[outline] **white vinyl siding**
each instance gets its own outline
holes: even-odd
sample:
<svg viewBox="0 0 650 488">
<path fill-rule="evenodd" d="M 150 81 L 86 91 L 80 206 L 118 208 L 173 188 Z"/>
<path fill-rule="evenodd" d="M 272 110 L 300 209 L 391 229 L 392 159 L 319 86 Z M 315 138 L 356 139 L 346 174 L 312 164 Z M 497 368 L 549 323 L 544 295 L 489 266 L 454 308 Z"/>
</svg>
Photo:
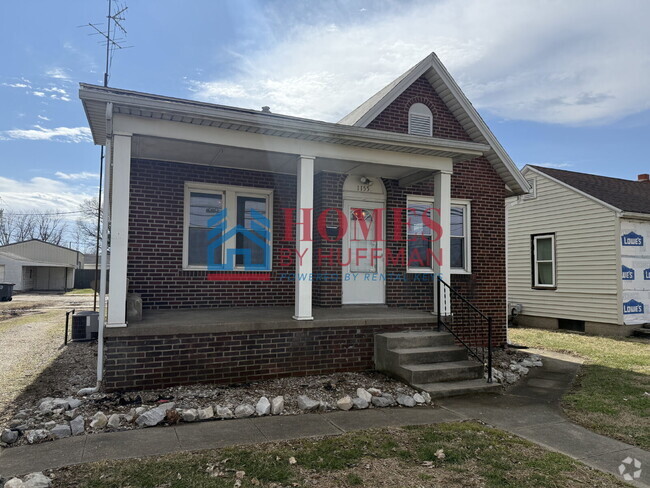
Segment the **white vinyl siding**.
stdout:
<svg viewBox="0 0 650 488">
<path fill-rule="evenodd" d="M 608 323 L 618 323 L 618 287 L 619 269 L 617 263 L 617 225 L 615 213 L 594 201 L 541 175 L 535 174 L 536 186 L 536 198 L 527 200 L 507 199 L 507 241 L 508 301 L 512 304 L 523 304 L 523 315 L 556 318 L 561 318 Z M 555 234 L 555 289 L 537 289 L 533 287 L 533 268 L 531 235 Z M 534 173 L 528 172 L 525 177 L 531 178 Z"/>
</svg>

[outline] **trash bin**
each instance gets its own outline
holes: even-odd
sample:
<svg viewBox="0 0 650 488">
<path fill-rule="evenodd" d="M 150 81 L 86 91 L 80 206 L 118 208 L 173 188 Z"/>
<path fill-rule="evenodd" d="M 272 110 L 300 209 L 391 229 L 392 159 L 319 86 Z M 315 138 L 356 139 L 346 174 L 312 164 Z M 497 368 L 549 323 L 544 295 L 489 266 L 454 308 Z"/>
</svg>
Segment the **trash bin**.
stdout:
<svg viewBox="0 0 650 488">
<path fill-rule="evenodd" d="M 72 315 L 72 341 L 85 341 L 96 340 L 98 336 L 99 313 L 91 311 L 81 311 Z"/>
<path fill-rule="evenodd" d="M 12 301 L 12 299 L 14 283 L 0 283 L 0 301 Z"/>
</svg>

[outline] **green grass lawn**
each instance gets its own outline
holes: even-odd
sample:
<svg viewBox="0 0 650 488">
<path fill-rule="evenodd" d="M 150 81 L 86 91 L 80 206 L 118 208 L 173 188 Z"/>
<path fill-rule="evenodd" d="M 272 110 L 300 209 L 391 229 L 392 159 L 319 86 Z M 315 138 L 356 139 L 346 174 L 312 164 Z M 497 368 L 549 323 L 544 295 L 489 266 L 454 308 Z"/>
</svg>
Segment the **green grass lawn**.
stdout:
<svg viewBox="0 0 650 488">
<path fill-rule="evenodd" d="M 233 487 L 240 478 L 242 487 L 285 487 L 289 486 L 319 488 L 342 487 L 420 487 L 443 486 L 447 488 L 478 487 L 518 488 L 524 486 L 547 487 L 609 487 L 626 486 L 612 476 L 592 469 L 563 455 L 548 451 L 515 436 L 471 422 L 363 431 L 338 436 L 169 455 L 154 458 L 105 462 L 68 467 L 55 471 L 55 486 L 80 488 L 137 487 L 143 488 L 163 487 L 170 488 Z"/>
<path fill-rule="evenodd" d="M 563 399 L 563 407 L 566 413 L 571 419 L 592 430 L 646 449 L 650 449 L 650 397 L 646 393 L 650 393 L 650 344 L 641 340 L 622 338 L 611 338 L 545 330 L 512 328 L 509 332 L 511 341 L 532 347 L 576 355 L 585 359 L 585 363 L 581 369 L 573 389 Z"/>
</svg>

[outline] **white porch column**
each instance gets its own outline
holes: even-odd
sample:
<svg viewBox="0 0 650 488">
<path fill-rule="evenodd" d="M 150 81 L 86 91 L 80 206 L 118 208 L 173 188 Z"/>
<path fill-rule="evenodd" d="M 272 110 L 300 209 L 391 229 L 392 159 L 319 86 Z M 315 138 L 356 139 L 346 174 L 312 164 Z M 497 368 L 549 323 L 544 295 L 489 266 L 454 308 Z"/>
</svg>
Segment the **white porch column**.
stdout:
<svg viewBox="0 0 650 488">
<path fill-rule="evenodd" d="M 450 275 L 450 258 L 451 190 L 451 172 L 438 171 L 434 176 L 434 190 L 435 208 L 440 210 L 439 221 L 443 231 L 441 238 L 434 242 L 433 247 L 434 256 L 442 256 L 442 264 L 438 264 L 434 259 L 434 272 L 444 280 L 447 284 L 451 284 Z M 448 300 L 444 300 L 444 293 L 443 295 L 441 311 L 443 315 L 447 315 L 451 312 L 449 294 L 446 294 Z"/>
<path fill-rule="evenodd" d="M 107 327 L 126 327 L 127 264 L 128 254 L 129 195 L 130 183 L 131 135 L 115 135 L 111 144 L 112 168 L 111 195 L 111 248 L 110 287 L 108 308 Z"/>
<path fill-rule="evenodd" d="M 295 296 L 295 320 L 313 320 L 312 311 L 312 282 L 309 276 L 312 272 L 313 246 L 313 222 L 303 222 L 303 209 L 311 209 L 313 214 L 314 157 L 308 156 L 300 156 L 297 168 L 297 191 L 296 214 L 296 273 Z"/>
</svg>

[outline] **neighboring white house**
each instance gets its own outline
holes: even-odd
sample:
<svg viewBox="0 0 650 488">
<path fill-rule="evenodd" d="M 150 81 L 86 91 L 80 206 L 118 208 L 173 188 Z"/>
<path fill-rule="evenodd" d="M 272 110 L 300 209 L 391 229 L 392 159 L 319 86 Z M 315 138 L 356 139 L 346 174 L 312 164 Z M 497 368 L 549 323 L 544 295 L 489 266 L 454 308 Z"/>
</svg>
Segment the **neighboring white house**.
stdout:
<svg viewBox="0 0 650 488">
<path fill-rule="evenodd" d="M 38 240 L 34 239 L 0 247 L 0 282 L 15 283 L 14 291 L 45 290 L 59 290 L 64 291 L 73 288 L 75 271 L 82 265 L 83 254 L 78 251 Z"/>
<path fill-rule="evenodd" d="M 517 309 L 516 323 L 523 326 L 584 331 L 590 333 L 613 335 L 629 335 L 641 325 L 650 323 L 650 182 L 647 174 L 641 175 L 634 181 L 527 165 L 522 172 L 534 189 L 530 194 L 508 199 L 506 204 L 508 297 L 510 311 Z M 642 328 L 638 334 L 647 334 L 650 329 Z"/>
</svg>

